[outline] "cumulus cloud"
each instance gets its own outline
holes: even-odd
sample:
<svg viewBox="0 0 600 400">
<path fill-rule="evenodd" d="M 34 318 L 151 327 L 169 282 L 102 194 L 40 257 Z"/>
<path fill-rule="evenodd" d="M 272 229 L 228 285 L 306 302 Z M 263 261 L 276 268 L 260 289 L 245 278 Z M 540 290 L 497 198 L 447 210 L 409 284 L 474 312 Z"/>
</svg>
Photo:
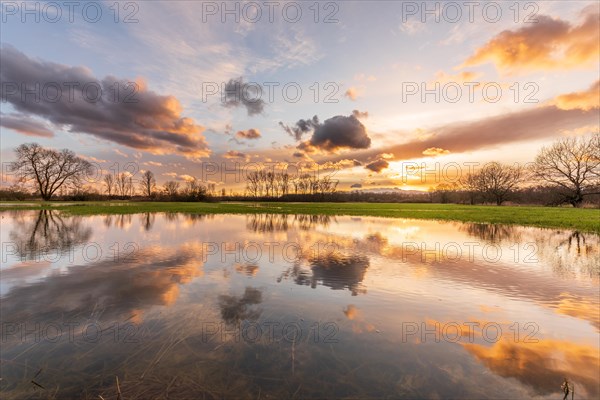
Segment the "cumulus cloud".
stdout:
<svg viewBox="0 0 600 400">
<path fill-rule="evenodd" d="M 374 172 L 378 173 L 385 169 L 389 167 L 389 163 L 385 160 L 384 159 L 380 159 L 366 165 L 365 168 Z"/>
<path fill-rule="evenodd" d="M 557 96 L 551 103 L 563 110 L 570 110 L 577 109 L 586 111 L 600 108 L 600 81 L 596 81 L 589 89 L 579 92 L 575 92 Z"/>
<path fill-rule="evenodd" d="M 493 62 L 498 70 L 509 73 L 514 73 L 523 70 L 552 69 L 567 69 L 587 67 L 596 65 L 600 52 L 600 14 L 597 7 L 592 6 L 585 9 L 582 13 L 582 22 L 578 25 L 574 25 L 566 21 L 542 15 L 536 17 L 539 21 L 516 30 L 506 30 L 500 33 L 485 44 L 466 60 L 462 67 L 476 66 L 487 62 Z"/>
<path fill-rule="evenodd" d="M 83 133 L 139 150 L 143 150 L 156 154 L 178 154 L 191 158 L 208 156 L 211 152 L 201 133 L 205 129 L 191 119 L 181 116 L 182 108 L 176 97 L 159 95 L 149 90 L 143 81 L 138 81 L 135 86 L 130 82 L 110 76 L 100 79 L 96 78 L 89 69 L 82 67 L 72 67 L 60 64 L 33 59 L 11 46 L 3 45 L 0 50 L 2 65 L 0 76 L 2 87 L 0 94 L 2 101 L 10 103 L 16 110 L 24 114 L 37 116 L 43 118 L 57 126 L 63 127 L 72 132 Z M 23 94 L 27 90 L 35 87 L 47 88 L 46 93 L 42 90 L 39 97 Z M 115 95 L 115 87 L 120 88 L 119 96 Z"/>
<path fill-rule="evenodd" d="M 319 126 L 320 124 L 318 117 L 316 115 L 311 119 L 299 119 L 294 126 L 290 127 L 281 122 L 278 123 L 285 131 L 297 141 L 301 140 L 303 135 L 310 132 Z"/>
<path fill-rule="evenodd" d="M 436 147 L 430 147 L 423 151 L 422 154 L 426 156 L 436 156 L 448 154 L 451 153 L 449 152 L 451 151 Z"/>
<path fill-rule="evenodd" d="M 310 153 L 320 150 L 328 152 L 334 152 L 340 149 L 365 149 L 370 147 L 371 141 L 363 124 L 357 119 L 355 115 L 346 116 L 338 115 L 326 120 L 322 124 L 316 115 L 311 119 L 298 121 L 295 126 L 289 127 L 282 123 L 279 123 L 287 132 L 299 141 L 303 135 L 312 131 L 312 135 L 310 139 L 299 144 L 296 148 Z"/>
<path fill-rule="evenodd" d="M 22 114 L 8 114 L 0 113 L 0 126 L 7 128 L 19 133 L 29 136 L 33 136 L 50 138 L 54 136 L 53 131 L 48 128 L 45 124 Z"/>
<path fill-rule="evenodd" d="M 261 99 L 263 92 L 262 87 L 256 83 L 248 83 L 244 82 L 242 77 L 235 79 L 231 79 L 225 84 L 223 96 L 224 100 L 223 106 L 232 108 L 245 107 L 249 116 L 260 114 L 264 111 L 265 101 Z"/>
<path fill-rule="evenodd" d="M 369 148 L 371 144 L 371 140 L 367 133 L 363 124 L 354 116 L 343 116 L 339 115 L 326 120 L 314 130 L 313 134 L 309 142 L 310 146 L 332 152 L 342 148 L 359 149 L 364 149 Z"/>
<path fill-rule="evenodd" d="M 260 130 L 252 128 L 244 131 L 238 131 L 236 134 L 237 137 L 243 139 L 259 139 L 261 136 Z"/>
</svg>

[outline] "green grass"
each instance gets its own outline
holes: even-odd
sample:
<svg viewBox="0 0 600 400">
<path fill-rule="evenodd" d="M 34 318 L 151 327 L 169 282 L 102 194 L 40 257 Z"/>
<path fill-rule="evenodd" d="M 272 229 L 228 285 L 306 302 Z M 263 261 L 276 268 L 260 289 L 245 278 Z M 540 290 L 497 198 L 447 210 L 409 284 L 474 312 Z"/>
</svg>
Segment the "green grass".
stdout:
<svg viewBox="0 0 600 400">
<path fill-rule="evenodd" d="M 137 202 L 117 201 L 115 202 L 76 202 L 72 203 L 58 202 L 24 202 L 30 205 L 21 205 L 17 202 L 5 202 L 0 210 L 52 208 L 69 214 L 76 215 L 128 214 L 148 212 L 177 212 L 207 214 L 237 214 L 260 213 L 341 215 L 423 219 L 502 224 L 514 224 L 550 228 L 559 228 L 600 233 L 600 209 L 582 209 L 551 207 L 489 206 L 473 206 L 449 204 L 376 203 L 193 203 L 171 202 Z"/>
</svg>

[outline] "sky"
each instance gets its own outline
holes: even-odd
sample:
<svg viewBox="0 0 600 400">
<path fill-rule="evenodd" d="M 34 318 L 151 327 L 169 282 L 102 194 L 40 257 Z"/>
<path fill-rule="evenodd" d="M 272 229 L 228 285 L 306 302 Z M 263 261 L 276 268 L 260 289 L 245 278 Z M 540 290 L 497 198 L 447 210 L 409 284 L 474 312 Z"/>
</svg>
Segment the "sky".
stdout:
<svg viewBox="0 0 600 400">
<path fill-rule="evenodd" d="M 0 144 L 3 165 L 14 159 L 14 147 L 31 141 L 58 149 L 67 148 L 95 164 L 98 173 L 129 171 L 135 176 L 151 169 L 160 185 L 169 179 L 183 182 L 196 177 L 224 189 L 243 192 L 245 172 L 260 165 L 295 174 L 305 171 L 334 176 L 340 190 L 384 188 L 423 190 L 443 181 L 454 181 L 469 170 L 490 161 L 525 164 L 532 161 L 539 149 L 561 137 L 587 135 L 599 131 L 600 5 L 596 2 L 563 1 L 431 2 L 324 1 L 320 2 L 197 2 L 193 1 L 1 2 L 1 63 Z M 12 183 L 3 168 L 3 185 Z"/>
</svg>

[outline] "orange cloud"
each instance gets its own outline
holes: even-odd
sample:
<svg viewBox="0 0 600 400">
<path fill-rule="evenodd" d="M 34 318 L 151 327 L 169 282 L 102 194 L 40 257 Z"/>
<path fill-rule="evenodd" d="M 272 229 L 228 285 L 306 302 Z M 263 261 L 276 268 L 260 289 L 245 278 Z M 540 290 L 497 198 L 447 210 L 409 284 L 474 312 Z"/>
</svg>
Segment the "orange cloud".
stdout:
<svg viewBox="0 0 600 400">
<path fill-rule="evenodd" d="M 583 344 L 578 344 L 571 342 L 547 339 L 535 343 L 514 343 L 508 340 L 500 340 L 491 347 L 475 344 L 463 344 L 464 348 L 493 372 L 503 377 L 514 378 L 531 387 L 539 394 L 547 394 L 559 392 L 561 382 L 566 377 L 575 384 L 579 396 L 593 398 L 597 398 L 599 393 L 597 372 L 600 367 L 600 355 L 597 347 Z"/>
<path fill-rule="evenodd" d="M 345 92 L 344 96 L 349 98 L 350 100 L 354 101 L 357 99 L 358 95 L 358 91 L 355 87 L 351 87 Z"/>
<path fill-rule="evenodd" d="M 570 110 L 577 109 L 586 111 L 600 108 L 600 80 L 594 83 L 588 90 L 560 95 L 553 100 L 552 104 L 563 110 Z"/>
<path fill-rule="evenodd" d="M 247 157 L 248 156 L 244 153 L 238 151 L 232 150 L 228 150 L 223 156 L 223 158 L 230 159 L 246 159 Z"/>
<path fill-rule="evenodd" d="M 252 128 L 245 131 L 238 131 L 236 134 L 237 137 L 241 139 L 259 139 L 261 136 L 260 130 Z"/>
<path fill-rule="evenodd" d="M 594 110 L 562 110 L 555 106 L 542 106 L 515 112 L 492 116 L 473 121 L 459 122 L 432 128 L 432 134 L 424 139 L 418 139 L 385 147 L 375 148 L 347 153 L 342 156 L 335 156 L 319 161 L 335 161 L 345 158 L 355 159 L 362 162 L 370 161 L 383 152 L 395 154 L 397 159 L 405 160 L 423 157 L 423 149 L 436 148 L 447 150 L 453 153 L 467 152 L 502 144 L 547 138 L 560 135 L 564 131 L 598 123 L 598 113 Z"/>
<path fill-rule="evenodd" d="M 488 62 L 493 62 L 498 70 L 510 74 L 526 70 L 553 69 L 570 69 L 597 66 L 598 58 L 600 54 L 599 13 L 597 7 L 583 9 L 582 15 L 583 19 L 580 25 L 573 25 L 569 22 L 541 15 L 537 17 L 538 22 L 514 31 L 506 30 L 497 35 L 476 51 L 461 67 L 469 67 L 478 65 Z"/>
<path fill-rule="evenodd" d="M 448 154 L 451 153 L 449 152 L 451 151 L 436 147 L 430 147 L 423 151 L 422 154 L 426 156 L 436 156 Z"/>
<path fill-rule="evenodd" d="M 454 82 L 459 83 L 472 82 L 482 76 L 482 74 L 477 72 L 465 71 L 452 75 L 453 74 L 448 74 L 442 71 L 438 71 L 435 75 L 435 79 L 433 82 L 445 83 Z"/>
</svg>

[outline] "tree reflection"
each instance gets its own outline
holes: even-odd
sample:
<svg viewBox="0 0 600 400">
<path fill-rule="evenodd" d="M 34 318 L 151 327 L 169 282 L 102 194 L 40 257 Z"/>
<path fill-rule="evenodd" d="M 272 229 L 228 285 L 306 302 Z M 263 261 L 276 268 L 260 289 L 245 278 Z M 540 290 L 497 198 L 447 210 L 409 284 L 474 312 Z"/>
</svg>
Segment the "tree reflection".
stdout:
<svg viewBox="0 0 600 400">
<path fill-rule="evenodd" d="M 581 272 L 591 277 L 600 275 L 600 236 L 592 234 L 587 235 L 578 231 L 573 231 L 567 237 L 562 239 L 553 247 L 554 251 L 552 253 L 553 269 L 561 275 L 572 270 L 573 268 L 578 266 Z"/>
<path fill-rule="evenodd" d="M 41 255 L 53 252 L 65 253 L 72 249 L 73 247 L 88 241 L 92 234 L 92 227 L 84 226 L 82 217 L 63 217 L 58 212 L 51 210 L 40 210 L 35 218 L 25 218 L 14 225 L 15 230 L 11 231 L 9 235 L 10 240 L 16 244 L 18 254 L 23 258 L 32 260 Z"/>
<path fill-rule="evenodd" d="M 360 255 L 354 255 L 346 256 L 339 254 L 334 253 L 323 256 L 314 257 L 309 260 L 310 271 L 303 268 L 299 263 L 288 269 L 278 279 L 278 283 L 283 279 L 292 278 L 297 285 L 306 285 L 315 288 L 319 285 L 327 286 L 334 290 L 349 290 L 353 296 L 366 293 L 366 289 L 362 285 L 366 271 L 370 265 L 370 261 L 367 257 Z"/>
<path fill-rule="evenodd" d="M 155 213 L 154 213 L 147 212 L 140 215 L 140 221 L 145 231 L 149 231 L 151 230 L 155 220 Z"/>
<path fill-rule="evenodd" d="M 228 324 L 236 324 L 243 320 L 254 320 L 258 319 L 263 310 L 250 309 L 250 306 L 262 303 L 262 292 L 258 289 L 246 286 L 244 294 L 240 297 L 236 296 L 223 295 L 219 296 L 219 306 L 221 310 L 222 319 Z"/>
<path fill-rule="evenodd" d="M 459 223 L 459 229 L 469 234 L 470 235 L 492 243 L 498 243 L 506 240 L 519 241 L 521 236 L 518 227 L 509 225 L 497 224 L 471 223 Z"/>
<path fill-rule="evenodd" d="M 326 227 L 332 222 L 332 217 L 325 215 L 309 215 L 299 214 L 291 216 L 286 214 L 252 214 L 247 217 L 247 228 L 254 232 L 285 232 L 294 226 L 302 230 L 311 230 L 318 226 Z"/>
<path fill-rule="evenodd" d="M 107 228 L 114 226 L 118 228 L 123 229 L 127 227 L 131 224 L 132 220 L 132 214 L 111 214 L 104 217 L 104 223 Z"/>
</svg>

